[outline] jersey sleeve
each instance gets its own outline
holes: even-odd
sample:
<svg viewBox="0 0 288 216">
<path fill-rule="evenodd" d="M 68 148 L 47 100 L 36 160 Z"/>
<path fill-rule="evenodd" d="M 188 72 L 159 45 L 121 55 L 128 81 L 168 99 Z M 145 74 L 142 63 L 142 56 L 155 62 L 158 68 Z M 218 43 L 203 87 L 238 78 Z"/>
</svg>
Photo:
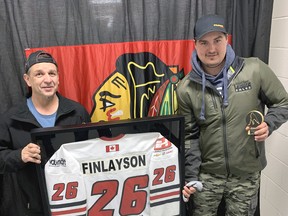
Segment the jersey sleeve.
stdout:
<svg viewBox="0 0 288 216">
<path fill-rule="evenodd" d="M 150 186 L 150 216 L 167 215 L 180 215 L 180 179 L 179 162 L 178 158 L 179 152 L 177 147 L 172 143 L 161 135 L 160 135 L 156 141 L 154 145 L 154 150 L 152 154 L 149 172 L 150 172 L 149 176 L 151 177 Z"/>
<path fill-rule="evenodd" d="M 85 215 L 87 209 L 87 205 L 85 187 L 83 178 L 80 172 L 79 164 L 65 149 L 65 145 L 62 145 L 58 151 L 52 156 L 46 164 L 44 169 L 45 175 L 46 185 L 48 196 L 51 215 L 75 215 Z"/>
</svg>

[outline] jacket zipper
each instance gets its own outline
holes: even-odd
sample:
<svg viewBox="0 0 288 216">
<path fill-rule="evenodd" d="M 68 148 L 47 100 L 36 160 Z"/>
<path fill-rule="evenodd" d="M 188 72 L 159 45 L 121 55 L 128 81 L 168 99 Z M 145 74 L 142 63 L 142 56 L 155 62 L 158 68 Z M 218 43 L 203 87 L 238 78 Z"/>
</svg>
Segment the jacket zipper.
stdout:
<svg viewBox="0 0 288 216">
<path fill-rule="evenodd" d="M 224 110 L 223 104 L 222 103 L 221 110 L 222 114 L 223 132 L 223 139 L 224 151 L 225 163 L 227 174 L 228 176 L 230 173 L 229 160 L 228 147 L 227 140 L 226 121 L 226 116 Z M 244 62 L 242 62 L 236 73 L 233 77 L 231 81 L 228 84 L 227 88 L 229 89 L 230 86 L 232 82 L 235 78 L 242 68 L 244 64 Z M 234 71 L 234 73 L 235 73 L 234 69 L 232 67 L 229 69 Z"/>
<path fill-rule="evenodd" d="M 224 108 L 225 107 L 221 106 L 222 117 L 223 133 L 223 140 L 224 150 L 225 164 L 227 173 L 229 176 L 230 172 L 229 163 L 228 164 L 229 158 L 228 149 L 226 135 L 227 134 L 226 127 L 226 118 L 224 110 Z"/>
</svg>

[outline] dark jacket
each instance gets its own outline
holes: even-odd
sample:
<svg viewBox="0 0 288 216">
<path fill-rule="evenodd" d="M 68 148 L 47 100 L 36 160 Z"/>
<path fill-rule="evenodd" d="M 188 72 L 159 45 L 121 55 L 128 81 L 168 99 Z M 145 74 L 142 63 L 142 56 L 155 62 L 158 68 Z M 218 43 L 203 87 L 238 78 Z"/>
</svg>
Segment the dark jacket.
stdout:
<svg viewBox="0 0 288 216">
<path fill-rule="evenodd" d="M 3 174 L 3 186 L 2 209 L 6 210 L 1 212 L 1 216 L 43 216 L 42 205 L 37 175 L 36 171 L 36 167 L 34 163 L 24 163 L 21 158 L 21 151 L 27 144 L 31 142 L 30 131 L 35 128 L 42 128 L 27 107 L 26 100 L 24 100 L 18 105 L 12 108 L 2 115 L 0 121 L 0 174 Z M 55 126 L 80 124 L 90 122 L 90 116 L 83 106 L 76 102 L 63 97 L 59 94 L 57 94 L 59 98 L 59 105 L 55 122 Z"/>
<path fill-rule="evenodd" d="M 245 128 L 247 124 L 245 120 L 249 111 L 256 110 L 265 113 L 264 107 L 268 108 L 264 118 L 269 128 L 269 135 L 288 120 L 288 94 L 279 80 L 271 69 L 259 59 L 255 58 L 247 58 L 245 59 L 236 57 L 232 67 L 235 74 L 230 79 L 228 83 L 228 89 L 229 103 L 226 108 L 223 104 L 223 99 L 216 88 L 208 81 L 206 81 L 206 89 L 204 98 L 205 104 L 205 114 L 206 120 L 200 120 L 200 115 L 202 104 L 202 79 L 193 71 L 182 80 L 177 87 L 179 114 L 185 115 L 185 150 L 186 148 L 185 173 L 186 181 L 197 180 L 198 178 L 199 166 L 201 172 L 221 174 L 232 174 L 240 176 L 244 176 L 261 170 L 266 166 L 265 147 L 264 142 L 255 142 L 254 137 L 247 135 Z"/>
</svg>

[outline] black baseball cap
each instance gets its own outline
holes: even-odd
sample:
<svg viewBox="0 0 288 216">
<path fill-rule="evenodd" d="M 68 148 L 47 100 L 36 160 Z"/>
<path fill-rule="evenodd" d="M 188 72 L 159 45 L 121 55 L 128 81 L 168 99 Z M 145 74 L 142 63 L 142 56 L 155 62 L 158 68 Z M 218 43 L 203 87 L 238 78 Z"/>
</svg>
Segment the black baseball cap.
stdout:
<svg viewBox="0 0 288 216">
<path fill-rule="evenodd" d="M 50 53 L 46 52 L 42 50 L 40 50 L 35 52 L 34 52 L 30 54 L 25 64 L 25 73 L 29 72 L 28 71 L 34 64 L 46 62 L 47 63 L 52 63 L 56 65 L 57 68 L 58 66 L 55 60 Z"/>
<path fill-rule="evenodd" d="M 194 27 L 194 37 L 197 41 L 199 39 L 206 34 L 210 32 L 215 32 L 213 31 L 222 32 L 226 34 L 227 34 L 227 32 L 225 28 L 225 19 L 218 15 L 207 15 L 198 19 Z"/>
</svg>

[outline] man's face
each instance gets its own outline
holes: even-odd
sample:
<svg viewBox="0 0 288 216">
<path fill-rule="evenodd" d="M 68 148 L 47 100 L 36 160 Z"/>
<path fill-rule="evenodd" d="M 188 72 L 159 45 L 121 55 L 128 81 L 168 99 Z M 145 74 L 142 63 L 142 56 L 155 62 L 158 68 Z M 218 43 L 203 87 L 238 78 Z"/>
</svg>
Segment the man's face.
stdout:
<svg viewBox="0 0 288 216">
<path fill-rule="evenodd" d="M 52 63 L 37 63 L 30 68 L 27 74 L 24 74 L 24 79 L 28 86 L 31 87 L 33 96 L 44 96 L 49 97 L 54 96 L 58 89 L 59 81 L 59 77 L 57 67 Z"/>
<path fill-rule="evenodd" d="M 209 73 L 209 71 L 215 69 L 220 68 L 219 72 L 221 69 L 223 65 L 222 63 L 224 59 L 226 54 L 227 44 L 228 42 L 227 37 L 224 33 L 220 32 L 211 32 L 206 34 L 198 40 L 197 40 L 195 44 L 195 48 L 197 52 L 198 57 L 202 63 L 202 67 Z"/>
</svg>

